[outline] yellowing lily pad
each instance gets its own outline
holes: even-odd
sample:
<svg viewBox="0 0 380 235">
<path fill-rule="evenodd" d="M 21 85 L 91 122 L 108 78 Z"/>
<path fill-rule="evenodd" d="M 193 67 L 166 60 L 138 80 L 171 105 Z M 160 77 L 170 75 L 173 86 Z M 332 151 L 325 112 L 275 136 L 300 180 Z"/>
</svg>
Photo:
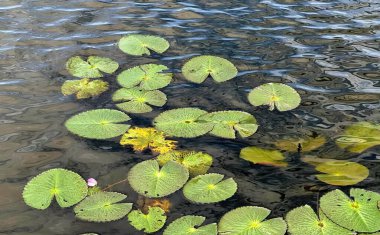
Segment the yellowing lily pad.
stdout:
<svg viewBox="0 0 380 235">
<path fill-rule="evenodd" d="M 275 107 L 280 111 L 286 111 L 294 109 L 298 107 L 301 101 L 300 95 L 291 87 L 287 85 L 279 83 L 268 83 L 259 86 L 253 89 L 248 95 L 248 99 L 251 104 L 255 106 L 268 105 L 271 112 Z"/>
<path fill-rule="evenodd" d="M 331 160 L 317 165 L 316 170 L 326 174 L 317 174 L 316 177 L 320 180 L 328 184 L 342 186 L 353 185 L 358 183 L 362 181 L 367 178 L 369 174 L 369 169 L 359 163 L 340 160 Z"/>
<path fill-rule="evenodd" d="M 89 56 L 86 62 L 80 56 L 71 57 L 67 62 L 66 67 L 67 71 L 72 75 L 76 77 L 85 78 L 96 78 L 103 77 L 103 74 L 100 72 L 111 74 L 117 70 L 119 66 L 117 62 L 109 58 L 94 56 Z"/>
<path fill-rule="evenodd" d="M 162 88 L 166 86 L 171 82 L 172 78 L 172 73 L 163 72 L 169 68 L 163 65 L 153 64 L 143 64 L 145 65 L 136 66 L 132 68 L 123 71 L 117 76 L 117 80 L 120 85 L 126 88 L 131 88 L 136 86 L 143 90 L 154 90 Z"/>
<path fill-rule="evenodd" d="M 161 107 L 166 103 L 167 99 L 166 95 L 162 92 L 158 90 L 149 91 L 143 90 L 136 88 L 122 88 L 118 90 L 113 94 L 112 100 L 116 102 L 122 102 L 115 105 L 118 107 L 118 108 L 126 112 L 135 113 L 144 113 L 152 111 L 152 107 L 149 105 Z"/>
<path fill-rule="evenodd" d="M 361 122 L 352 125 L 346 128 L 343 136 L 341 136 L 336 140 L 336 144 L 340 147 L 354 153 L 361 153 L 366 150 L 370 148 L 375 146 L 380 145 L 380 124 L 374 124 L 367 122 Z"/>
<path fill-rule="evenodd" d="M 166 140 L 164 133 L 153 128 L 143 128 L 135 127 L 128 130 L 128 132 L 123 135 L 120 141 L 120 145 L 132 145 L 135 151 L 142 151 L 145 149 L 149 148 L 153 151 L 159 153 L 166 153 L 176 148 L 176 141 L 172 140 Z"/>
<path fill-rule="evenodd" d="M 229 61 L 223 58 L 215 56 L 206 55 L 204 56 L 198 56 L 193 58 L 184 64 L 182 68 L 182 72 L 185 78 L 190 81 L 196 83 L 201 83 L 206 80 L 207 77 L 210 76 L 217 82 L 223 82 L 231 79 L 236 76 L 238 72 L 235 66 Z"/>
<path fill-rule="evenodd" d="M 169 161 L 174 161 L 179 163 L 186 167 L 189 171 L 190 176 L 193 177 L 199 175 L 206 174 L 212 163 L 214 161 L 213 160 L 212 156 L 206 153 L 201 152 L 187 151 L 171 151 L 164 154 L 160 154 L 157 158 L 157 160 L 161 166 L 165 164 Z"/>
<path fill-rule="evenodd" d="M 289 164 L 283 160 L 285 159 L 285 158 L 281 152 L 276 150 L 272 150 L 264 149 L 252 146 L 250 147 L 246 147 L 241 150 L 240 154 L 240 158 L 251 162 L 255 164 L 268 165 L 270 166 L 285 167 Z"/>
<path fill-rule="evenodd" d="M 319 136 L 313 137 L 308 137 L 300 139 L 290 138 L 277 141 L 274 143 L 276 147 L 282 150 L 288 151 L 291 152 L 298 152 L 298 150 L 302 151 L 303 152 L 308 152 L 316 149 L 320 147 L 326 143 L 326 138 L 323 136 L 317 135 Z"/>
<path fill-rule="evenodd" d="M 65 81 L 61 88 L 61 92 L 65 95 L 69 95 L 76 94 L 76 98 L 79 99 L 83 99 L 92 97 L 97 96 L 109 89 L 108 88 L 108 83 L 104 81 L 100 80 L 96 80 L 90 81 L 90 79 L 88 78 L 84 78 L 80 80 L 69 80 Z"/>
<path fill-rule="evenodd" d="M 145 35 L 133 34 L 135 35 L 130 35 L 122 37 L 119 42 L 118 45 L 120 49 L 121 50 L 125 53 L 138 56 L 146 54 L 146 55 L 150 55 L 150 51 L 149 50 L 155 51 L 157 53 L 162 53 L 166 51 L 169 47 L 170 46 L 168 41 L 163 38 L 156 36 L 149 35 Z"/>
</svg>

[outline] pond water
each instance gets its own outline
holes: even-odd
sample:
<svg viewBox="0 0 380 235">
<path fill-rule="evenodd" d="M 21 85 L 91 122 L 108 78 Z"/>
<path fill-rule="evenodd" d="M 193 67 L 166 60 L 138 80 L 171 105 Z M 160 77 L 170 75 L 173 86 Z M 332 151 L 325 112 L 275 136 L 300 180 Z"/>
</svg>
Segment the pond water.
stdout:
<svg viewBox="0 0 380 235">
<path fill-rule="evenodd" d="M 240 149 L 249 146 L 273 148 L 273 142 L 284 137 L 327 136 L 327 144 L 307 155 L 359 162 L 369 168 L 370 176 L 356 186 L 380 192 L 380 147 L 372 148 L 360 154 L 353 154 L 339 149 L 334 143 L 335 137 L 340 134 L 345 126 L 361 121 L 380 121 L 380 87 L 378 83 L 380 76 L 380 2 L 376 0 L 333 0 L 311 1 L 289 0 L 171 1 L 121 1 L 105 0 L 101 1 L 1 0 L 0 5 L 1 68 L 0 75 L 0 134 L 0 234 L 77 234 L 88 232 L 103 234 L 142 234 L 131 227 L 125 219 L 105 224 L 86 223 L 75 219 L 72 209 L 61 209 L 55 205 L 41 212 L 24 205 L 21 195 L 23 187 L 27 181 L 44 170 L 57 167 L 71 169 L 86 178 L 94 177 L 104 186 L 125 178 L 129 169 L 138 162 L 151 158 L 149 153 L 134 153 L 131 149 L 119 147 L 117 139 L 108 141 L 93 141 L 80 138 L 68 133 L 63 124 L 67 118 L 84 110 L 114 106 L 108 99 L 117 86 L 114 75 L 106 77 L 113 85 L 110 91 L 94 99 L 77 101 L 72 97 L 64 97 L 60 92 L 61 82 L 70 77 L 64 68 L 65 60 L 74 55 L 98 55 L 110 57 L 118 61 L 123 69 L 149 62 L 166 64 L 175 74 L 174 82 L 162 90 L 168 97 L 168 104 L 147 114 L 131 115 L 134 126 L 150 126 L 152 119 L 164 110 L 183 107 L 199 107 L 207 111 L 242 110 L 254 114 L 260 125 L 258 132 L 247 139 L 228 140 L 208 135 L 193 139 L 179 139 L 179 148 L 203 151 L 215 156 L 211 172 L 218 172 L 234 178 L 240 186 L 236 195 L 224 202 L 207 205 L 192 204 L 183 199 L 180 192 L 171 196 L 172 208 L 168 218 L 169 222 L 182 215 L 195 214 L 207 217 L 207 222 L 216 222 L 227 211 L 242 205 L 260 205 L 272 210 L 272 216 L 282 216 L 290 209 L 307 203 L 315 207 L 321 194 L 335 188 L 350 188 L 330 186 L 317 180 L 313 167 L 300 161 L 301 154 L 284 153 L 290 165 L 284 168 L 255 165 L 239 158 Z M 232 61 L 239 69 L 239 77 L 219 85 L 211 80 L 197 86 L 181 78 L 180 68 L 188 58 L 201 54 L 219 55 Z M 302 103 L 297 109 L 287 112 L 268 111 L 266 107 L 252 107 L 246 98 L 250 89 L 266 82 L 282 82 L 296 88 L 302 97 Z M 127 56 L 115 46 L 122 35 L 140 33 L 160 35 L 170 41 L 171 48 L 162 55 L 138 57 Z M 114 186 L 113 191 L 126 193 L 130 202 L 137 201 L 137 196 L 126 183 Z"/>
</svg>

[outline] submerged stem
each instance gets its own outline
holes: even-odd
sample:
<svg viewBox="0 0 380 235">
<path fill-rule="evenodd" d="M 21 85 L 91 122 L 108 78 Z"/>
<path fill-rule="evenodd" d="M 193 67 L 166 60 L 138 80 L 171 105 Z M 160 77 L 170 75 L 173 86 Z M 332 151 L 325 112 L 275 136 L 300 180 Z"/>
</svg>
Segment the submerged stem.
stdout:
<svg viewBox="0 0 380 235">
<path fill-rule="evenodd" d="M 116 185 L 124 182 L 128 180 L 127 178 L 125 179 L 124 179 L 115 183 L 114 183 L 110 185 L 109 185 L 103 189 L 102 190 L 102 191 L 106 191 L 106 190 L 111 188 Z"/>
</svg>

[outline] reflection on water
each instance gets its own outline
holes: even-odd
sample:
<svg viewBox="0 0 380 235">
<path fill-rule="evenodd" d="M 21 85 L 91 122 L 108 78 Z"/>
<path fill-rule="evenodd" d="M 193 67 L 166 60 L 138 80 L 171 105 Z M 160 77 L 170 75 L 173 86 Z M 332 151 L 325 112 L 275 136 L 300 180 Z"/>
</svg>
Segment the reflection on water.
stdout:
<svg viewBox="0 0 380 235">
<path fill-rule="evenodd" d="M 227 109 L 247 111 L 255 115 L 261 125 L 257 134 L 247 139 L 227 140 L 206 136 L 192 140 L 178 139 L 181 148 L 207 152 L 216 158 L 211 171 L 235 177 L 240 187 L 238 194 L 226 202 L 202 206 L 187 204 L 179 193 L 170 198 L 172 204 L 169 222 L 183 214 L 196 214 L 206 216 L 209 222 L 217 221 L 226 211 L 241 205 L 261 205 L 274 210 L 273 216 L 283 215 L 288 209 L 305 203 L 316 204 L 319 191 L 333 188 L 316 180 L 314 168 L 301 162 L 299 153 L 285 153 L 290 166 L 279 169 L 268 166 L 253 165 L 238 157 L 241 148 L 249 146 L 271 147 L 274 140 L 289 138 L 305 138 L 312 132 L 326 136 L 327 144 L 313 152 L 314 156 L 357 161 L 369 168 L 370 176 L 357 186 L 380 192 L 379 146 L 358 154 L 345 152 L 334 145 L 334 138 L 340 135 L 344 126 L 359 121 L 375 122 L 380 119 L 379 107 L 380 89 L 378 83 L 380 76 L 379 43 L 380 39 L 379 0 L 367 0 L 302 1 L 294 0 L 214 1 L 193 0 L 189 1 L 143 1 L 83 0 L 77 1 L 21 0 L 2 0 L 0 4 L 1 71 L 0 84 L 0 147 L 2 151 L 0 159 L 0 234 L 76 234 L 93 231 L 103 234 L 142 234 L 134 230 L 123 220 L 110 223 L 106 226 L 81 222 L 75 219 L 70 209 L 64 210 L 54 207 L 41 212 L 23 205 L 21 197 L 22 188 L 28 179 L 44 170 L 55 167 L 65 167 L 78 172 L 86 178 L 91 177 L 99 179 L 100 184 L 106 185 L 124 178 L 129 168 L 139 161 L 150 158 L 149 154 L 135 154 L 131 150 L 119 147 L 116 141 L 107 142 L 89 141 L 70 135 L 63 127 L 64 119 L 83 110 L 98 107 L 109 107 L 110 92 L 96 99 L 77 102 L 71 97 L 63 97 L 60 93 L 60 85 L 69 75 L 63 70 L 66 59 L 74 55 L 95 55 L 108 56 L 118 61 L 123 69 L 143 63 L 159 62 L 168 66 L 176 74 L 174 83 L 163 90 L 170 98 L 164 109 L 194 106 L 210 111 Z M 221 84 L 208 81 L 200 85 L 192 85 L 180 77 L 180 67 L 187 58 L 200 54 L 213 54 L 229 58 L 240 70 L 238 78 Z M 271 112 L 263 108 L 253 108 L 247 101 L 246 96 L 249 89 L 265 82 L 284 82 L 299 90 L 303 98 L 302 105 L 296 110 L 284 113 Z M 172 46 L 165 54 L 148 57 L 128 57 L 115 47 L 115 43 L 122 35 L 135 32 L 158 34 L 169 40 Z M 133 116 L 134 125 L 148 126 L 161 109 L 151 113 Z M 113 189 L 128 194 L 131 201 L 137 201 L 137 197 L 125 183 Z M 109 75 L 108 80 L 114 82 L 114 77 Z"/>
</svg>

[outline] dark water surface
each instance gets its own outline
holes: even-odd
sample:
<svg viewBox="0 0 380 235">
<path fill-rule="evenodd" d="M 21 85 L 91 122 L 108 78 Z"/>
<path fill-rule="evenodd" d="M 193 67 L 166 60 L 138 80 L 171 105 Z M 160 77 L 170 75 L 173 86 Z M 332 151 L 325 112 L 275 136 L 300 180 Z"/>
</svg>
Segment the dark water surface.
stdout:
<svg viewBox="0 0 380 235">
<path fill-rule="evenodd" d="M 290 209 L 306 203 L 315 206 L 320 193 L 335 188 L 317 180 L 312 166 L 302 163 L 298 154 L 286 154 L 290 167 L 282 168 L 254 165 L 239 158 L 239 149 L 252 145 L 271 149 L 273 141 L 287 136 L 302 137 L 316 133 L 328 136 L 328 144 L 308 154 L 316 156 L 356 161 L 370 168 L 370 177 L 356 186 L 380 192 L 379 146 L 357 155 L 345 152 L 334 145 L 334 138 L 342 132 L 344 126 L 360 121 L 380 121 L 380 4 L 379 0 L 345 0 L 303 1 L 291 0 L 169 1 L 101 1 L 1 0 L 0 5 L 1 68 L 0 75 L 0 234 L 78 234 L 86 232 L 96 232 L 102 234 L 141 234 L 128 225 L 127 219 L 105 224 L 86 223 L 75 219 L 71 209 L 61 209 L 56 206 L 40 211 L 27 207 L 21 197 L 22 188 L 30 178 L 47 169 L 61 167 L 76 171 L 85 178 L 95 177 L 103 186 L 121 180 L 135 163 L 152 157 L 147 153 L 137 155 L 127 148 L 119 148 L 117 140 L 99 142 L 82 139 L 68 133 L 63 124 L 68 117 L 84 110 L 103 107 L 113 108 L 109 94 L 117 88 L 114 75 L 106 78 L 115 85 L 112 90 L 98 98 L 78 102 L 74 98 L 61 96 L 60 86 L 65 79 L 70 78 L 64 69 L 65 60 L 74 55 L 98 55 L 110 57 L 118 61 L 123 69 L 144 63 L 152 62 L 165 64 L 176 72 L 174 82 L 163 90 L 169 98 L 166 106 L 151 113 L 132 116 L 134 125 L 149 126 L 152 119 L 164 110 L 182 107 L 199 107 L 208 111 L 227 110 L 242 110 L 254 114 L 261 126 L 256 134 L 247 139 L 227 140 L 207 135 L 197 139 L 179 139 L 179 148 L 203 151 L 213 155 L 215 159 L 211 172 L 219 172 L 236 179 L 239 186 L 238 194 L 223 203 L 207 205 L 195 205 L 185 201 L 179 192 L 171 197 L 173 207 L 168 218 L 169 222 L 182 215 L 193 214 L 207 216 L 207 222 L 216 222 L 228 210 L 244 205 L 258 205 L 273 209 L 272 216 L 282 216 Z M 218 85 L 210 80 L 200 86 L 186 82 L 178 72 L 186 59 L 197 54 L 219 55 L 231 60 L 240 70 L 239 77 Z M 302 105 L 295 110 L 283 113 L 268 111 L 265 107 L 255 108 L 249 104 L 246 97 L 249 89 L 266 82 L 284 82 L 298 89 L 303 99 Z M 116 42 L 121 36 L 130 33 L 160 34 L 171 42 L 171 48 L 162 55 L 139 57 L 128 56 L 117 49 Z M 128 194 L 131 202 L 137 198 L 127 184 L 120 184 L 114 190 Z"/>
</svg>

